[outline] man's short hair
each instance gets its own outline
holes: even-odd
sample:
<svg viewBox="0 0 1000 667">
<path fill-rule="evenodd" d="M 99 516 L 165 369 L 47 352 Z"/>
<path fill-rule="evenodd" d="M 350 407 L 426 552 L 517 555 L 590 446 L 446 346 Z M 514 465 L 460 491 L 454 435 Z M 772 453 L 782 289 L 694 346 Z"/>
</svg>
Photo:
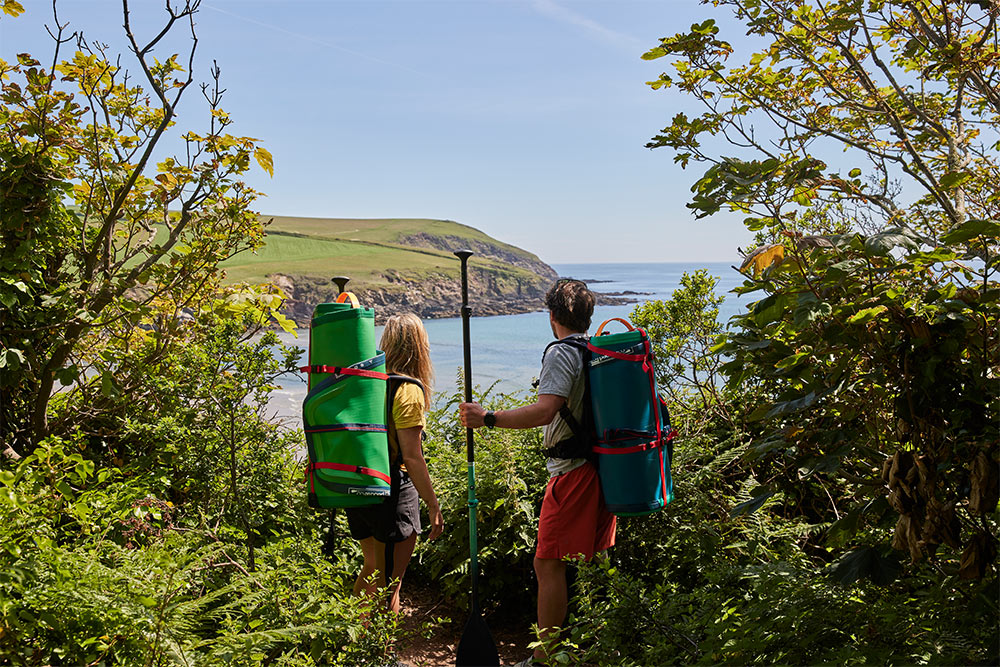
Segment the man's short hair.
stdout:
<svg viewBox="0 0 1000 667">
<path fill-rule="evenodd" d="M 596 299 L 594 295 L 582 281 L 569 279 L 560 279 L 548 291 L 545 298 L 545 304 L 557 323 L 574 332 L 582 333 L 587 331 L 590 326 Z"/>
</svg>

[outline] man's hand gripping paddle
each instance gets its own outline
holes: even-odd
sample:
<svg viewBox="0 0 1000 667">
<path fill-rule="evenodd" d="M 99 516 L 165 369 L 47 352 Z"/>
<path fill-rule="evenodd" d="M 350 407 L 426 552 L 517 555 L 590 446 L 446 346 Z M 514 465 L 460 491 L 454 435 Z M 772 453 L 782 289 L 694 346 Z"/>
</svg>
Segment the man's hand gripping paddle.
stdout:
<svg viewBox="0 0 1000 667">
<path fill-rule="evenodd" d="M 468 619 L 457 648 L 456 666 L 496 666 L 500 665 L 498 653 L 494 640 L 481 614 L 478 601 L 478 559 L 476 513 L 474 454 L 473 429 L 467 427 L 466 434 L 468 473 L 468 495 L 470 542 L 471 603 Z M 472 402 L 472 383 L 470 335 L 469 323 L 471 311 L 468 305 L 468 258 L 474 253 L 468 250 L 459 250 L 454 253 L 461 261 L 463 341 L 464 355 L 465 402 Z"/>
</svg>

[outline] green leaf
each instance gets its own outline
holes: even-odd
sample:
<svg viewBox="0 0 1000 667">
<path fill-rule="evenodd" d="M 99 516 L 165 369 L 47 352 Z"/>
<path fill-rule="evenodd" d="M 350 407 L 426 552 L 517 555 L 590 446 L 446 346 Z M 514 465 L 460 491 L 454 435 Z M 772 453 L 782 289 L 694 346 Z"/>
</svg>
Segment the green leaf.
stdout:
<svg viewBox="0 0 1000 667">
<path fill-rule="evenodd" d="M 886 306 L 882 305 L 878 305 L 860 310 L 848 319 L 848 323 L 866 323 L 875 319 L 882 313 L 888 310 Z"/>
<path fill-rule="evenodd" d="M 895 227 L 897 228 L 888 228 L 883 232 L 870 236 L 864 243 L 865 251 L 869 254 L 881 256 L 887 255 L 894 249 L 900 247 L 912 250 L 915 250 L 918 246 L 916 239 L 911 231 L 904 228 Z"/>
<path fill-rule="evenodd" d="M 74 365 L 69 367 L 59 369 L 55 372 L 55 376 L 62 386 L 68 386 L 75 382 L 79 375 L 79 370 L 77 366 Z"/>
<path fill-rule="evenodd" d="M 24 363 L 25 359 L 24 353 L 20 350 L 15 348 L 8 348 L 4 355 L 0 356 L 0 368 L 8 367 L 12 370 L 16 370 Z"/>
<path fill-rule="evenodd" d="M 819 301 L 813 294 L 807 292 L 807 295 L 799 298 L 799 303 L 794 312 L 794 322 L 796 326 L 802 326 L 813 322 L 818 319 L 824 318 L 830 316 L 833 310 L 832 306 L 828 303 Z"/>
<path fill-rule="evenodd" d="M 963 243 L 975 238 L 981 237 L 991 239 L 995 239 L 1000 238 L 1000 222 L 992 220 L 976 219 L 970 219 L 942 236 L 941 241 L 947 244 L 954 244 Z"/>
<path fill-rule="evenodd" d="M 815 402 L 818 397 L 814 390 L 797 399 L 776 403 L 766 416 L 768 418 L 785 415 L 797 412 L 809 407 Z"/>
<path fill-rule="evenodd" d="M 668 52 L 665 48 L 661 47 L 656 47 L 644 53 L 640 57 L 644 60 L 653 60 L 662 57 L 666 56 Z M 646 82 L 650 85 L 656 82 Z"/>
<path fill-rule="evenodd" d="M 767 417 L 767 416 L 774 407 L 772 403 L 762 403 L 753 410 L 750 413 L 747 417 L 748 421 L 752 422 L 761 420 Z"/>
<path fill-rule="evenodd" d="M 718 33 L 718 28 L 716 27 L 714 19 L 707 19 L 700 24 L 692 24 L 691 29 L 693 33 L 698 34 L 706 35 Z"/>
<path fill-rule="evenodd" d="M 789 444 L 785 437 L 779 434 L 775 434 L 762 441 L 754 442 L 750 447 L 750 460 L 756 459 L 769 453 L 787 448 Z"/>
<path fill-rule="evenodd" d="M 120 393 L 114 383 L 113 375 L 110 371 L 106 371 L 102 374 L 101 381 L 101 391 L 103 395 L 111 397 L 117 396 Z"/>
<path fill-rule="evenodd" d="M 784 358 L 775 363 L 775 368 L 784 369 L 792 367 L 796 365 L 804 358 L 808 357 L 809 353 L 804 352 L 791 355 Z"/>
<path fill-rule="evenodd" d="M 884 557 L 879 550 L 871 547 L 862 547 L 847 554 L 833 565 L 830 573 L 833 579 L 844 585 L 849 585 L 863 578 L 869 578 L 875 585 L 886 586 L 896 580 L 901 570 L 898 560 L 892 557 Z"/>
<path fill-rule="evenodd" d="M 739 336 L 732 336 L 728 339 L 736 345 L 745 350 L 759 350 L 767 348 L 771 346 L 773 341 L 769 339 L 758 340 Z"/>
<path fill-rule="evenodd" d="M 827 543 L 834 545 L 842 544 L 855 534 L 857 533 L 863 512 L 863 508 L 856 508 L 851 511 L 833 523 L 827 530 Z"/>
<path fill-rule="evenodd" d="M 759 487 L 752 492 L 756 494 L 749 500 L 738 504 L 730 510 L 730 516 L 733 517 L 751 514 L 763 506 L 767 500 L 776 494 L 776 491 L 771 490 L 767 487 Z"/>
<path fill-rule="evenodd" d="M 938 248 L 932 251 L 917 253 L 907 256 L 907 260 L 917 266 L 929 266 L 938 263 L 952 261 L 958 257 L 954 251 L 947 248 Z"/>
<path fill-rule="evenodd" d="M 314 662 L 318 664 L 322 658 L 326 648 L 325 641 L 320 636 L 312 639 L 309 650 L 311 656 Z"/>
<path fill-rule="evenodd" d="M 941 187 L 949 189 L 955 187 L 968 180 L 971 176 L 968 172 L 947 172 L 939 181 Z"/>
<path fill-rule="evenodd" d="M 788 297 L 784 294 L 773 294 L 754 304 L 753 312 L 754 320 L 757 326 L 763 327 L 772 322 L 780 320 L 785 311 L 785 307 Z"/>
</svg>

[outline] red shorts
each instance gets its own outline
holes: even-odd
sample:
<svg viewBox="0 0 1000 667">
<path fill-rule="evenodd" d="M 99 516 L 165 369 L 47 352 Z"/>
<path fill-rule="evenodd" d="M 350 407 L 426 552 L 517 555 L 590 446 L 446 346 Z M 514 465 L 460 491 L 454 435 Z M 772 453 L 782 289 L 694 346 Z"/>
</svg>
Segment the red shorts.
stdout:
<svg viewBox="0 0 1000 667">
<path fill-rule="evenodd" d="M 541 511 L 535 557 L 542 559 L 560 559 L 566 556 L 579 556 L 588 561 L 597 553 L 605 550 L 615 543 L 616 517 L 608 512 L 603 501 L 596 469 L 590 462 L 563 474 L 550 478 L 545 491 Z"/>
</svg>

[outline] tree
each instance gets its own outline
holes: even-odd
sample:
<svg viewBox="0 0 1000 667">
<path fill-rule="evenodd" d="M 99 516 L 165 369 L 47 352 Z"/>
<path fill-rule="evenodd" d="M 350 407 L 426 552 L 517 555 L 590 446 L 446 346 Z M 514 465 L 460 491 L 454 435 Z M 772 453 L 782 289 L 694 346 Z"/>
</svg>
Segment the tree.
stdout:
<svg viewBox="0 0 1000 667">
<path fill-rule="evenodd" d="M 864 575 L 883 580 L 890 569 L 887 536 L 915 562 L 929 556 L 941 577 L 982 578 L 996 558 L 1000 406 L 998 314 L 1000 136 L 999 7 L 995 1 L 719 0 L 712 4 L 730 8 L 758 49 L 741 65 L 728 63 L 735 51 L 711 19 L 663 41 L 643 57 L 672 59 L 672 70 L 651 83 L 652 88 L 678 88 L 700 102 L 706 110 L 695 118 L 680 113 L 648 146 L 672 148 L 680 165 L 707 164 L 689 205 L 700 218 L 725 209 L 742 213 L 760 246 L 743 260 L 744 292 L 762 295 L 717 351 L 728 358 L 723 370 L 732 384 L 753 388 L 760 400 L 744 413 L 755 435 L 750 451 L 758 488 L 736 513 L 753 511 L 775 496 L 828 527 L 823 534 L 827 547 L 856 546 L 836 570 L 845 582 Z"/>
<path fill-rule="evenodd" d="M 0 62 L 0 218 L 3 227 L 0 260 L 0 428 L 4 444 L 20 454 L 29 453 L 50 431 L 50 404 L 56 385 L 99 385 L 106 394 L 124 389 L 115 385 L 114 360 L 91 353 L 110 337 L 125 340 L 142 326 L 162 334 L 163 345 L 152 347 L 151 355 L 164 355 L 170 331 L 184 310 L 195 310 L 211 300 L 222 276 L 217 264 L 236 253 L 260 245 L 264 227 L 250 207 L 259 194 L 239 180 L 254 160 L 270 174 L 272 156 L 252 139 L 227 133 L 232 121 L 221 107 L 220 71 L 216 65 L 201 91 L 208 108 L 207 129 L 180 133 L 174 126 L 177 107 L 191 87 L 197 39 L 193 20 L 200 1 L 166 2 L 164 28 L 145 42 L 131 28 L 129 2 L 123 1 L 124 28 L 141 83 L 103 45 L 66 30 L 53 7 L 54 52 L 48 69 L 27 53 L 19 55 L 16 63 Z M 188 53 L 154 56 L 168 34 L 183 25 L 190 33 Z M 179 155 L 167 155 L 163 145 L 175 137 L 183 144 Z M 1 7 L 10 17 L 21 13 L 20 4 L 9 0 Z M 71 57 L 61 61 L 63 48 L 76 47 Z"/>
<path fill-rule="evenodd" d="M 713 19 L 692 27 L 692 32 L 665 39 L 643 58 L 675 57 L 675 72 L 650 83 L 655 88 L 675 86 L 703 102 L 709 110 L 694 120 L 681 113 L 648 146 L 675 148 L 678 163 L 709 162 L 713 165 L 695 187 L 692 208 L 703 216 L 726 206 L 751 215 L 746 222 L 753 230 L 844 229 L 845 222 L 869 231 L 885 225 L 910 225 L 931 238 L 972 218 L 996 218 L 998 201 L 993 187 L 1000 168 L 996 162 L 1000 97 L 997 91 L 997 3 L 862 2 L 849 0 L 831 2 L 724 0 L 715 4 L 732 8 L 737 19 L 747 24 L 748 34 L 770 42 L 740 67 L 725 66 L 734 47 L 720 39 Z M 707 135 L 720 136 L 749 155 L 749 159 L 715 157 L 701 144 Z M 836 162 L 851 166 L 846 177 L 819 157 L 843 151 L 848 156 Z M 899 201 L 903 193 L 913 198 L 907 206 Z"/>
<path fill-rule="evenodd" d="M 719 372 L 722 360 L 709 352 L 724 330 L 718 319 L 718 307 L 725 299 L 714 291 L 719 281 L 702 268 L 692 274 L 684 272 L 679 286 L 668 300 L 647 301 L 636 306 L 630 316 L 631 322 L 647 330 L 657 362 L 657 384 L 664 388 L 674 402 L 688 402 L 692 404 L 692 412 L 709 421 L 716 417 L 726 424 L 732 421 L 727 409 L 729 403 L 718 394 L 721 383 Z"/>
</svg>

